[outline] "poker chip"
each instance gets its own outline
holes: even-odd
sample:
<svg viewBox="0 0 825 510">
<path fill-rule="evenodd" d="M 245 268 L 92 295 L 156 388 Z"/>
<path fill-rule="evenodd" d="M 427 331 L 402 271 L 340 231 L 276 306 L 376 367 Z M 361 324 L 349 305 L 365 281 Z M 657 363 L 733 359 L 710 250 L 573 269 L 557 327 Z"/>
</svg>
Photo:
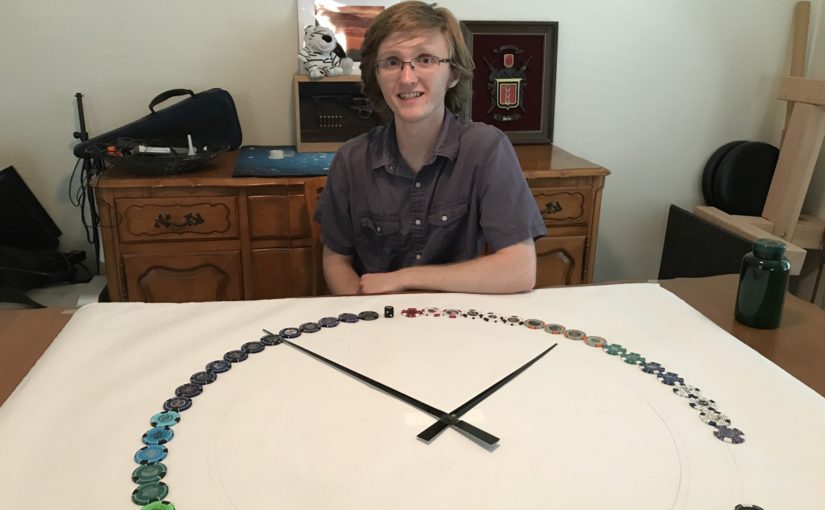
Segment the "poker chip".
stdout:
<svg viewBox="0 0 825 510">
<path fill-rule="evenodd" d="M 251 341 L 243 344 L 241 347 L 242 352 L 249 354 L 259 353 L 265 349 L 266 345 L 259 341 Z"/>
<path fill-rule="evenodd" d="M 657 375 L 657 378 L 664 384 L 671 386 L 678 384 L 683 384 L 684 382 L 683 378 L 679 377 L 677 373 L 671 372 L 665 372 Z"/>
<path fill-rule="evenodd" d="M 150 420 L 150 424 L 154 427 L 171 427 L 177 424 L 180 420 L 180 414 L 176 411 L 167 410 L 163 412 L 158 413 L 152 416 Z"/>
<path fill-rule="evenodd" d="M 167 501 L 156 501 L 142 507 L 141 510 L 175 510 L 175 505 Z"/>
<path fill-rule="evenodd" d="M 690 400 L 689 406 L 693 408 L 700 412 L 708 410 L 716 410 L 716 404 L 714 400 L 704 398 L 698 395 L 695 397 L 688 397 Z"/>
<path fill-rule="evenodd" d="M 682 385 L 673 388 L 672 391 L 677 395 L 684 398 L 696 398 L 700 396 L 700 389 L 696 387 L 688 385 Z"/>
<path fill-rule="evenodd" d="M 700 412 L 700 419 L 705 423 L 714 427 L 718 428 L 723 427 L 727 427 L 731 424 L 731 420 L 725 415 L 717 411 L 708 409 L 704 411 Z"/>
<path fill-rule="evenodd" d="M 279 337 L 280 336 L 285 339 L 293 339 L 299 337 L 301 334 L 301 329 L 291 327 L 282 329 L 279 333 Z"/>
<path fill-rule="evenodd" d="M 306 333 L 314 333 L 320 331 L 321 328 L 320 325 L 314 322 L 308 322 L 300 325 L 301 332 Z"/>
<path fill-rule="evenodd" d="M 577 341 L 586 339 L 587 337 L 586 333 L 580 330 L 570 329 L 572 330 L 567 330 L 562 334 L 568 339 Z"/>
<path fill-rule="evenodd" d="M 482 316 L 482 320 L 489 322 L 497 322 L 500 320 L 500 316 L 497 314 L 493 312 L 487 312 Z"/>
<path fill-rule="evenodd" d="M 358 318 L 361 320 L 367 321 L 371 321 L 375 320 L 379 318 L 379 314 L 377 312 L 373 311 L 364 311 L 358 314 Z"/>
<path fill-rule="evenodd" d="M 164 402 L 163 407 L 165 410 L 170 411 L 182 412 L 190 408 L 192 404 L 192 400 L 190 398 L 182 397 L 175 397 L 169 399 Z"/>
<path fill-rule="evenodd" d="M 608 344 L 603 347 L 604 352 L 610 355 L 617 356 L 624 356 L 627 351 L 624 347 L 619 344 Z"/>
<path fill-rule="evenodd" d="M 545 325 L 544 321 L 537 319 L 528 319 L 523 322 L 524 326 L 532 330 L 543 329 Z"/>
<path fill-rule="evenodd" d="M 584 343 L 589 346 L 598 348 L 602 348 L 609 344 L 603 337 L 595 336 L 589 336 L 584 339 Z"/>
<path fill-rule="evenodd" d="M 645 358 L 635 352 L 627 353 L 622 356 L 622 360 L 626 363 L 630 364 L 637 365 L 641 364 L 645 362 Z"/>
<path fill-rule="evenodd" d="M 174 436 L 174 433 L 172 429 L 164 427 L 154 427 L 142 435 L 142 442 L 147 445 L 162 445 L 172 440 Z"/>
<path fill-rule="evenodd" d="M 417 313 L 425 316 L 432 317 L 439 317 L 443 314 L 440 309 L 436 307 L 427 307 L 423 309 L 411 309 L 413 310 L 417 310 Z"/>
<path fill-rule="evenodd" d="M 338 316 L 338 318 L 340 322 L 351 323 L 357 323 L 359 320 L 359 316 L 355 314 L 349 313 L 343 313 Z"/>
<path fill-rule="evenodd" d="M 278 335 L 272 334 L 267 334 L 258 339 L 261 343 L 267 346 L 272 346 L 280 344 L 282 342 L 282 338 Z M 336 320 L 336 326 L 337 324 L 337 318 Z"/>
<path fill-rule="evenodd" d="M 458 309 L 445 309 L 443 310 L 442 311 L 442 316 L 452 319 L 462 316 L 462 311 Z"/>
<path fill-rule="evenodd" d="M 175 391 L 175 395 L 179 397 L 193 398 L 201 394 L 203 390 L 201 385 L 190 382 L 177 387 Z"/>
<path fill-rule="evenodd" d="M 136 452 L 134 459 L 137 464 L 154 464 L 160 462 L 165 459 L 168 454 L 168 451 L 166 447 L 159 445 L 153 445 L 149 446 L 145 446 Z"/>
<path fill-rule="evenodd" d="M 152 464 L 144 464 L 137 467 L 132 474 L 132 481 L 135 483 L 140 484 L 159 481 L 167 474 L 167 469 L 165 465 L 161 463 L 156 463 Z"/>
<path fill-rule="evenodd" d="M 509 316 L 507 317 L 502 319 L 504 324 L 508 325 L 509 326 L 520 326 L 524 324 L 524 320 L 520 317 L 516 316 Z"/>
<path fill-rule="evenodd" d="M 563 334 L 566 332 L 566 328 L 559 324 L 546 324 L 543 329 L 546 333 L 553 334 Z"/>
<path fill-rule="evenodd" d="M 742 444 L 745 440 L 743 436 L 745 435 L 742 431 L 736 428 L 731 428 L 724 426 L 719 428 L 713 432 L 714 436 L 723 441 L 734 444 Z"/>
<path fill-rule="evenodd" d="M 318 321 L 318 325 L 324 328 L 333 328 L 339 325 L 339 319 L 335 317 L 324 317 Z"/>
<path fill-rule="evenodd" d="M 217 374 L 224 373 L 231 369 L 231 363 L 223 360 L 217 360 L 211 362 L 206 365 L 206 371 L 211 372 Z"/>
<path fill-rule="evenodd" d="M 139 505 L 145 505 L 156 501 L 160 501 L 168 495 L 168 486 L 164 483 L 159 481 L 157 482 L 151 482 L 139 485 L 132 493 L 132 501 Z"/>
<path fill-rule="evenodd" d="M 409 318 L 415 318 L 426 313 L 422 309 L 410 307 L 405 309 L 400 312 L 404 317 Z M 440 314 L 428 315 L 438 317 Z M 436 311 L 439 309 L 431 309 Z"/>
<path fill-rule="evenodd" d="M 190 378 L 190 382 L 203 386 L 209 384 L 213 382 L 217 379 L 217 375 L 213 372 L 205 371 L 194 373 Z"/>
<path fill-rule="evenodd" d="M 478 311 L 474 309 L 470 309 L 466 311 L 465 311 L 462 316 L 473 320 L 481 319 L 482 315 L 481 312 Z"/>
<path fill-rule="evenodd" d="M 224 354 L 223 359 L 228 362 L 233 363 L 238 363 L 243 361 L 248 358 L 248 354 L 241 350 L 234 350 L 228 352 Z"/>
<path fill-rule="evenodd" d="M 641 364 L 641 370 L 646 373 L 651 374 L 659 374 L 665 372 L 665 368 L 660 364 L 656 362 L 645 362 Z"/>
</svg>

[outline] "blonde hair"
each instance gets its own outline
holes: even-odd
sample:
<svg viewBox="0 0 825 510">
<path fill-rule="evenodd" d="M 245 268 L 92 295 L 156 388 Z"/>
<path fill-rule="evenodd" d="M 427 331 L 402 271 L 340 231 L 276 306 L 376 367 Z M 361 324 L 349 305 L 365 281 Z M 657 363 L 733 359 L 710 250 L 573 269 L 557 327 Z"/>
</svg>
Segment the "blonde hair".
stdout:
<svg viewBox="0 0 825 510">
<path fill-rule="evenodd" d="M 458 21 L 448 9 L 416 0 L 399 2 L 381 12 L 373 21 L 366 32 L 361 49 L 361 77 L 363 85 L 362 91 L 370 100 L 376 110 L 385 115 L 389 113 L 389 109 L 378 85 L 375 65 L 380 44 L 394 32 L 418 32 L 436 30 L 445 35 L 448 44 L 450 65 L 458 84 L 448 89 L 445 98 L 445 108 L 462 117 L 469 106 L 472 93 L 472 83 L 474 66 L 472 57 L 464 41 Z"/>
</svg>

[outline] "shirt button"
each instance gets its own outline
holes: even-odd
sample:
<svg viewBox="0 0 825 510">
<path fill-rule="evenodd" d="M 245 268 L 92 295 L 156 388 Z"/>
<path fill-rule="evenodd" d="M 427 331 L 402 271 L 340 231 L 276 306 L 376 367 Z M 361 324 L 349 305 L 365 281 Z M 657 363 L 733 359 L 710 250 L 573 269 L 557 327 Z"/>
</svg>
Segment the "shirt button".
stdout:
<svg viewBox="0 0 825 510">
<path fill-rule="evenodd" d="M 380 234 L 381 230 L 381 227 L 379 226 L 377 227 L 376 228 L 377 232 L 379 232 Z"/>
<path fill-rule="evenodd" d="M 416 260 L 421 260 L 421 256 L 420 254 L 416 254 Z"/>
<path fill-rule="evenodd" d="M 421 186 L 421 182 L 415 182 L 415 186 L 416 188 L 420 188 Z"/>
<path fill-rule="evenodd" d="M 421 224 L 421 220 L 420 219 L 416 219 L 415 222 L 416 225 L 420 225 Z"/>
<path fill-rule="evenodd" d="M 448 217 L 445 215 L 444 215 L 441 217 L 442 221 L 447 221 Z"/>
</svg>

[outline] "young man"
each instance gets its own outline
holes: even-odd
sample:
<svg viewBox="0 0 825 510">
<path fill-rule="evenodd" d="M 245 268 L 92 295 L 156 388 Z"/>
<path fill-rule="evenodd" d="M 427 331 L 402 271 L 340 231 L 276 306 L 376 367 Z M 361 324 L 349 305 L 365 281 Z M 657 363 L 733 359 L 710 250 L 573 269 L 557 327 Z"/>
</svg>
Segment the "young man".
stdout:
<svg viewBox="0 0 825 510">
<path fill-rule="evenodd" d="M 489 125 L 459 120 L 471 96 L 473 61 L 463 41 L 458 22 L 449 11 L 415 0 L 393 5 L 378 15 L 367 31 L 362 48 L 361 70 L 365 93 L 380 112 L 389 111 L 390 122 L 343 144 L 334 158 L 315 218 L 321 224 L 321 239 L 324 245 L 323 266 L 327 285 L 334 294 L 379 293 L 419 290 L 489 293 L 528 292 L 535 284 L 536 260 L 533 240 L 546 234 L 544 223 L 524 178 L 512 146 L 504 133 Z M 489 253 L 481 256 L 485 242 Z"/>
</svg>

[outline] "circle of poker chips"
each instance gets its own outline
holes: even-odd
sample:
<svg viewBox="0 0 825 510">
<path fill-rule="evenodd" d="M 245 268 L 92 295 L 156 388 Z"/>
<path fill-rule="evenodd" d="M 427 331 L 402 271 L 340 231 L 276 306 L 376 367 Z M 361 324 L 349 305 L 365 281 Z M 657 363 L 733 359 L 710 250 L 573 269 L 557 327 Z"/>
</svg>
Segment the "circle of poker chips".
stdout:
<svg viewBox="0 0 825 510">
<path fill-rule="evenodd" d="M 411 307 L 401 310 L 400 314 L 407 318 L 416 318 L 424 313 L 422 309 Z M 433 316 L 440 316 L 438 315 L 430 315 Z M 436 308 L 431 310 L 437 310 Z"/>
<path fill-rule="evenodd" d="M 464 311 L 463 317 L 468 318 L 474 320 L 479 319 L 482 317 L 481 312 L 478 311 L 474 309 L 468 309 L 465 313 Z"/>
<path fill-rule="evenodd" d="M 543 329 L 545 325 L 544 321 L 537 319 L 528 319 L 523 322 L 524 326 L 532 330 Z"/>
<path fill-rule="evenodd" d="M 458 317 L 462 316 L 462 311 L 458 309 L 445 309 L 443 310 L 442 311 L 442 316 L 452 319 L 458 318 Z"/>
<path fill-rule="evenodd" d="M 566 328 L 559 324 L 546 324 L 543 329 L 546 333 L 553 334 L 563 334 L 566 332 Z"/>
<path fill-rule="evenodd" d="M 154 427 L 142 435 L 142 442 L 147 445 L 162 445 L 172 440 L 174 436 L 174 432 L 171 428 L 163 427 Z"/>
<path fill-rule="evenodd" d="M 684 379 L 677 374 L 673 372 L 665 372 L 663 373 L 657 374 L 657 378 L 664 384 L 671 386 L 678 384 L 684 384 Z"/>
<path fill-rule="evenodd" d="M 169 453 L 166 447 L 159 445 L 151 445 L 149 446 L 145 446 L 136 452 L 134 458 L 135 462 L 139 464 L 154 464 L 163 461 Z"/>
<path fill-rule="evenodd" d="M 641 370 L 646 373 L 651 374 L 657 374 L 665 372 L 665 368 L 660 364 L 656 362 L 645 362 L 641 364 Z"/>
<path fill-rule="evenodd" d="M 282 338 L 278 335 L 272 334 L 266 334 L 260 338 L 260 342 L 266 346 L 272 346 L 280 344 L 282 342 Z M 336 320 L 336 326 L 337 324 L 337 318 Z"/>
<path fill-rule="evenodd" d="M 716 410 L 716 404 L 714 400 L 708 399 L 702 397 L 697 395 L 696 397 L 692 398 L 689 397 L 691 401 L 689 404 L 691 407 L 701 412 L 708 409 L 712 410 Z"/>
<path fill-rule="evenodd" d="M 359 316 L 355 314 L 349 313 L 343 313 L 338 316 L 339 321 L 347 323 L 357 323 L 359 320 Z"/>
<path fill-rule="evenodd" d="M 296 338 L 301 335 L 301 329 L 291 327 L 282 329 L 279 333 L 279 337 L 280 336 L 285 339 L 291 339 Z"/>
<path fill-rule="evenodd" d="M 321 326 L 314 322 L 308 322 L 300 325 L 300 330 L 304 333 L 315 333 L 321 330 Z"/>
<path fill-rule="evenodd" d="M 377 312 L 373 311 L 364 311 L 360 313 L 359 312 L 358 317 L 360 320 L 369 321 L 377 320 L 379 318 L 379 314 Z"/>
<path fill-rule="evenodd" d="M 622 360 L 626 363 L 630 364 L 637 365 L 641 364 L 645 362 L 645 358 L 634 352 L 627 353 L 622 356 Z"/>
<path fill-rule="evenodd" d="M 725 415 L 719 412 L 714 410 L 709 409 L 704 411 L 700 412 L 700 418 L 703 422 L 716 428 L 729 426 L 731 424 L 731 420 Z"/>
<path fill-rule="evenodd" d="M 231 369 L 231 363 L 224 360 L 217 360 L 211 362 L 206 365 L 206 371 L 211 372 L 217 374 L 224 373 Z"/>
<path fill-rule="evenodd" d="M 259 353 L 264 350 L 266 346 L 262 342 L 258 341 L 251 341 L 243 344 L 241 347 L 242 352 L 249 354 Z"/>
<path fill-rule="evenodd" d="M 168 495 L 168 486 L 164 483 L 159 481 L 157 482 L 151 482 L 139 485 L 132 493 L 132 501 L 137 504 L 142 505 L 161 500 Z"/>
<path fill-rule="evenodd" d="M 681 385 L 673 388 L 672 391 L 677 395 L 684 398 L 697 398 L 701 396 L 699 388 L 693 386 L 687 385 Z"/>
<path fill-rule="evenodd" d="M 224 354 L 223 359 L 228 362 L 233 363 L 238 363 L 243 361 L 248 358 L 248 354 L 240 350 L 233 350 Z"/>
<path fill-rule="evenodd" d="M 140 484 L 159 481 L 167 474 L 167 469 L 165 465 L 159 462 L 152 464 L 142 464 L 135 469 L 132 474 L 132 481 L 135 483 Z"/>
<path fill-rule="evenodd" d="M 489 322 L 496 322 L 500 320 L 500 316 L 497 314 L 493 312 L 487 312 L 482 316 L 482 320 Z"/>
<path fill-rule="evenodd" d="M 174 397 L 169 399 L 164 402 L 163 407 L 166 411 L 172 411 L 181 412 L 186 410 L 190 408 L 192 404 L 191 398 L 183 397 Z"/>
<path fill-rule="evenodd" d="M 202 371 L 194 374 L 190 377 L 190 382 L 203 386 L 211 383 L 215 381 L 217 377 L 216 373 L 207 371 Z"/>
<path fill-rule="evenodd" d="M 503 323 L 509 326 L 520 326 L 524 324 L 524 320 L 521 317 L 517 316 L 509 316 L 507 317 L 502 319 Z"/>
<path fill-rule="evenodd" d="M 571 330 L 566 330 L 563 334 L 565 337 L 571 340 L 583 340 L 587 338 L 586 333 L 580 330 L 570 329 Z"/>
<path fill-rule="evenodd" d="M 176 388 L 175 393 L 176 397 L 181 397 L 192 398 L 197 396 L 201 394 L 203 390 L 201 385 L 193 383 L 186 383 Z"/>
<path fill-rule="evenodd" d="M 617 356 L 622 356 L 626 354 L 626 349 L 619 344 L 608 344 L 603 347 L 604 352 L 610 355 Z"/>
<path fill-rule="evenodd" d="M 740 444 L 745 441 L 743 432 L 737 428 L 731 428 L 724 426 L 719 428 L 713 432 L 714 436 L 723 441 L 734 444 Z"/>
<path fill-rule="evenodd" d="M 584 339 L 585 344 L 592 347 L 601 348 L 605 347 L 608 343 L 603 337 L 597 336 L 589 336 Z"/>
<path fill-rule="evenodd" d="M 175 505 L 167 501 L 156 501 L 148 504 L 142 507 L 141 510 L 175 510 Z"/>
<path fill-rule="evenodd" d="M 318 321 L 318 325 L 324 328 L 332 328 L 338 326 L 339 322 L 340 322 L 338 318 L 334 317 L 324 317 Z"/>
<path fill-rule="evenodd" d="M 177 424 L 180 420 L 180 414 L 176 411 L 165 411 L 156 414 L 152 416 L 150 420 L 150 424 L 154 427 L 171 427 Z"/>
</svg>

